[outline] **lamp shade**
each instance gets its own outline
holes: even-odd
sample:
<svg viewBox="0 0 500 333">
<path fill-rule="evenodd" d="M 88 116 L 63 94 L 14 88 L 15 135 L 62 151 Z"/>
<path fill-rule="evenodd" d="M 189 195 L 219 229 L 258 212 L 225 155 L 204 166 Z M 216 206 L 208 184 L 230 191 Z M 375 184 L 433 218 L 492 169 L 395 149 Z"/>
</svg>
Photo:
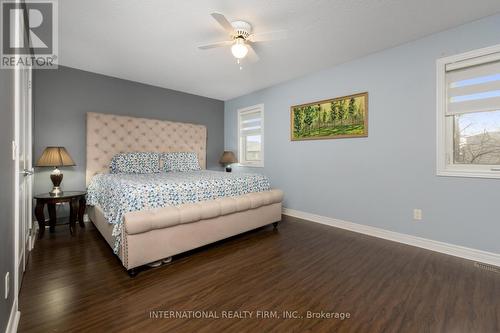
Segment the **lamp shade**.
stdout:
<svg viewBox="0 0 500 333">
<path fill-rule="evenodd" d="M 50 167 L 71 166 L 76 166 L 73 160 L 67 151 L 64 147 L 46 147 L 42 154 L 36 163 L 36 167 Z"/>
<path fill-rule="evenodd" d="M 233 152 L 231 151 L 224 151 L 220 159 L 220 163 L 222 164 L 226 164 L 237 163 L 237 160 Z"/>
</svg>

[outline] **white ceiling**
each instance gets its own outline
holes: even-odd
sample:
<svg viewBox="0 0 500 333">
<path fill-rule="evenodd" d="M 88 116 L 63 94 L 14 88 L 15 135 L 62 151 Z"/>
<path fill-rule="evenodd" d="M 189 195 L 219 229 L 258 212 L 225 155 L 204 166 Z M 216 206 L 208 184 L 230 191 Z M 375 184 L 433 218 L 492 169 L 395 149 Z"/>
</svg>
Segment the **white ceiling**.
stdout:
<svg viewBox="0 0 500 333">
<path fill-rule="evenodd" d="M 495 0 L 237 0 L 65 0 L 59 1 L 60 21 L 60 64 L 71 67 L 218 99 L 226 100 L 387 48 L 465 23 L 500 11 L 500 1 Z M 263 43 L 256 48 L 262 60 L 253 64 L 245 63 L 244 69 L 240 71 L 228 48 L 201 51 L 197 49 L 198 45 L 226 39 L 227 35 L 210 16 L 211 11 L 223 13 L 230 20 L 242 19 L 252 23 L 255 32 L 285 29 L 289 30 L 289 39 Z"/>
</svg>

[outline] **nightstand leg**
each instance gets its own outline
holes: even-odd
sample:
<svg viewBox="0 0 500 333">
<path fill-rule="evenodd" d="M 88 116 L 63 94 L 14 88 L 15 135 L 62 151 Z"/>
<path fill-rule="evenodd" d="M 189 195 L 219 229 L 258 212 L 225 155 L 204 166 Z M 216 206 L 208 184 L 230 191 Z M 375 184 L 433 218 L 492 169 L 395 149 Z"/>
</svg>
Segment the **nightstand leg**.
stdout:
<svg viewBox="0 0 500 333">
<path fill-rule="evenodd" d="M 86 208 L 86 201 L 85 196 L 81 196 L 78 203 L 79 207 L 78 214 L 78 219 L 80 227 L 84 228 L 85 227 L 84 222 L 84 216 Z"/>
<path fill-rule="evenodd" d="M 54 203 L 48 203 L 47 206 L 48 207 L 49 219 L 50 231 L 51 233 L 55 232 L 56 220 L 57 220 L 56 211 L 56 204 Z"/>
<path fill-rule="evenodd" d="M 39 238 L 43 238 L 43 237 L 45 230 L 45 225 L 44 208 L 44 204 L 41 200 L 37 200 L 35 210 L 35 214 L 39 227 Z"/>
<path fill-rule="evenodd" d="M 77 217 L 78 209 L 78 203 L 77 199 L 73 199 L 69 202 L 70 206 L 70 232 L 72 236 L 74 231 Z"/>
</svg>

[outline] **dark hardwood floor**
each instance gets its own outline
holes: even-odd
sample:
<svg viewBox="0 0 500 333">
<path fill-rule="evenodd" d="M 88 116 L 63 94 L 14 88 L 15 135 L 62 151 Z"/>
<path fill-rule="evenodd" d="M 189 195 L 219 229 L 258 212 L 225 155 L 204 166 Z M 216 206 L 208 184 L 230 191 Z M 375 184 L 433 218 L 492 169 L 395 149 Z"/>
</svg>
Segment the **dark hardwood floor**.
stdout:
<svg viewBox="0 0 500 333">
<path fill-rule="evenodd" d="M 45 238 L 37 241 L 23 281 L 20 302 L 21 317 L 19 331 L 26 332 L 267 332 L 500 332 L 500 274 L 476 268 L 472 262 L 441 254 L 292 218 L 285 217 L 277 232 L 268 226 L 175 258 L 172 264 L 141 272 L 136 278 L 130 278 L 96 229 L 90 223 L 71 238 L 67 227 L 58 227 L 55 234 L 45 234 Z M 152 310 L 205 311 L 205 316 L 222 316 L 223 311 L 254 311 L 241 319 L 155 319 Z M 350 319 L 307 319 L 307 311 L 349 313 Z M 278 318 L 258 318 L 258 311 L 277 311 Z M 285 319 L 282 311 L 297 311 L 304 318 Z M 260 316 L 273 313 L 260 312 Z"/>
</svg>

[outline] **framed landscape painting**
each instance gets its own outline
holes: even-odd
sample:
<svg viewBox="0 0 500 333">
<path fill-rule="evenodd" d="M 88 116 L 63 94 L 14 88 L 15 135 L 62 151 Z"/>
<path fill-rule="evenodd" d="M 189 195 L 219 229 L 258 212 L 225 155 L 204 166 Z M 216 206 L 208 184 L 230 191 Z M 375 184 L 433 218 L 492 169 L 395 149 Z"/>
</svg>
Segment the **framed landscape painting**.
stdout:
<svg viewBox="0 0 500 333">
<path fill-rule="evenodd" d="M 368 92 L 362 93 L 294 106 L 291 107 L 291 141 L 304 140 L 368 137 Z"/>
</svg>

